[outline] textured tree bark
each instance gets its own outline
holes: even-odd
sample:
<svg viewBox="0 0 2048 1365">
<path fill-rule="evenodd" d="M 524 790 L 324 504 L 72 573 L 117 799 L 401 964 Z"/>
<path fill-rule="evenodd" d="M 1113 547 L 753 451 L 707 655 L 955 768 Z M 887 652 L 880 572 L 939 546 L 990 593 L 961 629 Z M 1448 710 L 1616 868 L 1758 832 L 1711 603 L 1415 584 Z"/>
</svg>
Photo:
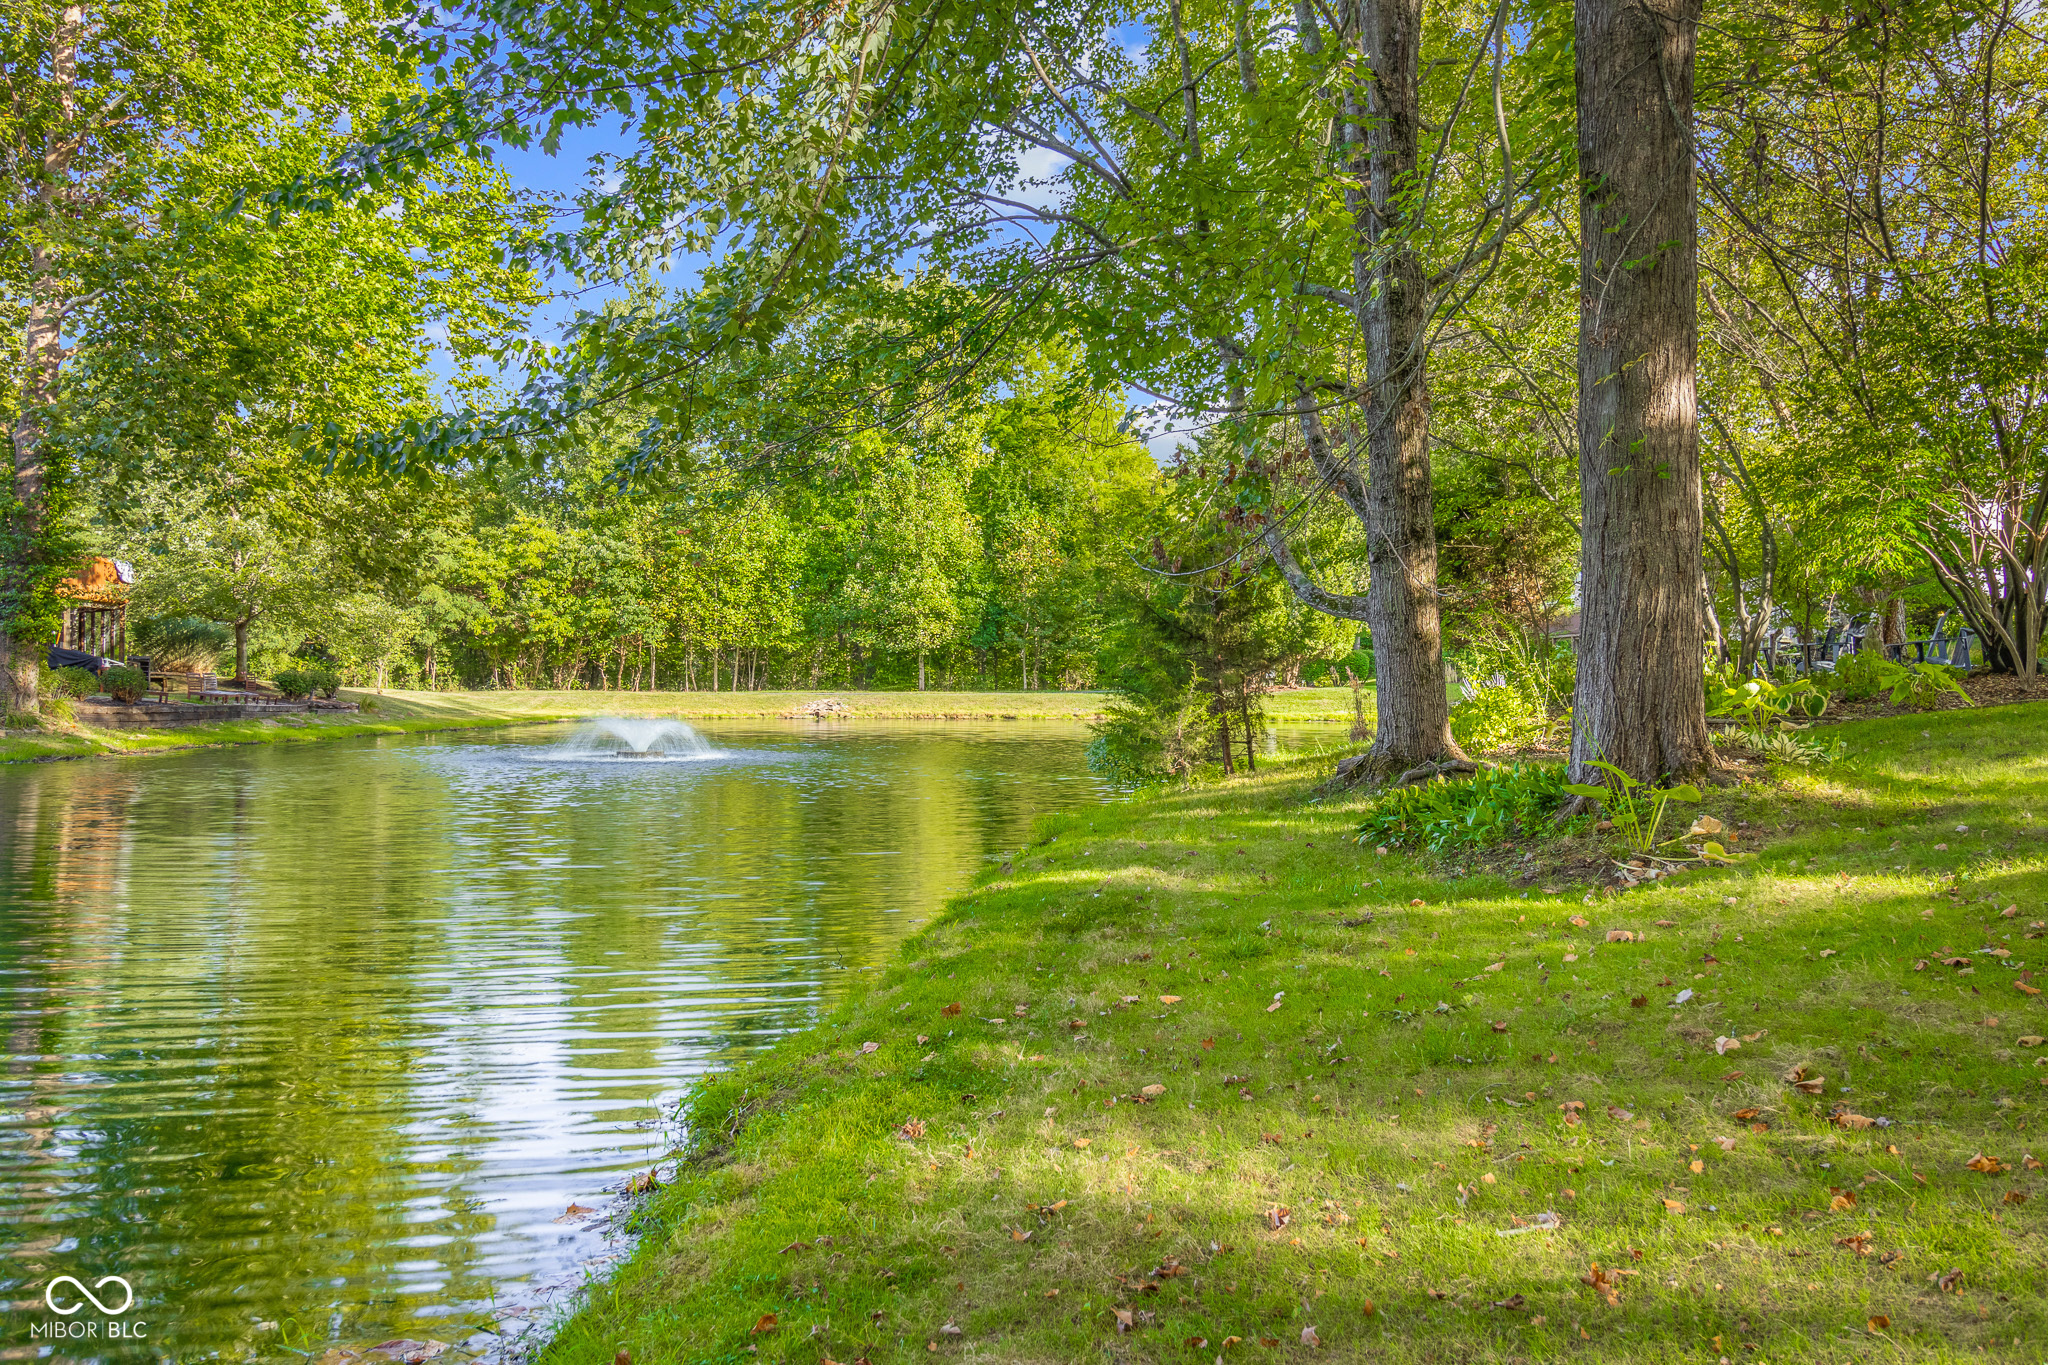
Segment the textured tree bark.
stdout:
<svg viewBox="0 0 2048 1365">
<path fill-rule="evenodd" d="M 49 487 L 47 442 L 50 406 L 55 400 L 63 355 L 62 336 L 66 310 L 66 287 L 59 258 L 40 234 L 31 234 L 28 265 L 29 300 L 23 335 L 22 383 L 10 436 L 13 507 L 6 509 L 13 524 L 6 529 L 9 562 L 0 565 L 7 613 L 0 615 L 0 711 L 33 714 L 38 710 L 38 661 L 42 642 L 18 638 L 12 613 L 32 608 L 43 566 Z M 40 174 L 35 193 L 35 216 L 45 230 L 53 230 L 69 194 L 71 165 L 78 145 L 75 129 L 78 50 L 83 34 L 83 5 L 67 4 L 60 10 L 51 45 L 51 81 L 58 103 L 59 118 L 40 155 Z"/>
<path fill-rule="evenodd" d="M 1378 719 L 1372 746 L 1358 772 L 1384 777 L 1464 756 L 1451 737 L 1442 654 L 1430 460 L 1426 363 L 1429 290 L 1404 202 L 1418 165 L 1421 0 L 1362 0 L 1358 40 L 1364 96 L 1346 95 L 1342 129 L 1355 179 L 1346 196 L 1353 229 L 1353 305 L 1366 356 L 1367 381 L 1359 401 L 1367 465 L 1361 479 L 1349 441 L 1340 453 L 1324 424 L 1316 392 L 1303 385 L 1295 404 L 1312 463 L 1364 524 L 1370 577 L 1363 599 L 1319 590 L 1299 569 L 1275 532 L 1266 538 L 1276 561 L 1300 600 L 1321 611 L 1367 622 L 1372 634 Z"/>
<path fill-rule="evenodd" d="M 1581 633 L 1572 754 L 1574 774 L 1591 782 L 1590 760 L 1601 758 L 1640 780 L 1718 767 L 1705 724 L 1702 681 L 1702 520 L 1696 400 L 1696 214 L 1692 125 L 1694 51 L 1701 0 L 1672 0 L 1656 9 L 1640 0 L 1576 0 L 1576 69 L 1581 185 L 1580 475 L 1582 500 Z"/>
<path fill-rule="evenodd" d="M 248 630 L 257 613 L 252 612 L 232 624 L 236 662 L 235 682 L 237 686 L 246 686 L 249 679 L 248 662 Z"/>
<path fill-rule="evenodd" d="M 1380 773 L 1406 770 L 1420 763 L 1463 757 L 1450 734 L 1441 642 L 1428 427 L 1425 329 L 1428 323 L 1428 288 L 1404 203 L 1418 165 L 1421 0 L 1363 0 L 1360 44 L 1371 73 L 1362 123 L 1364 193 L 1351 192 L 1354 231 L 1362 249 L 1353 250 L 1354 288 L 1367 358 L 1368 385 L 1364 405 L 1369 581 L 1365 597 L 1374 651 L 1379 724 L 1368 765 Z"/>
</svg>

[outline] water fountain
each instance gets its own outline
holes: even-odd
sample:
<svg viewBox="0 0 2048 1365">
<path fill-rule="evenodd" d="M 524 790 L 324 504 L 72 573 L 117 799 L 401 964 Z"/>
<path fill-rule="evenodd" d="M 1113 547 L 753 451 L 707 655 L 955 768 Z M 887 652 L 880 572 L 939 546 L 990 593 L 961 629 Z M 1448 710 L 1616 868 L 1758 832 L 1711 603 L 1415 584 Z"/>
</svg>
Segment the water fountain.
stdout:
<svg viewBox="0 0 2048 1365">
<path fill-rule="evenodd" d="M 598 717 L 577 733 L 572 749 L 595 757 L 647 760 L 714 757 L 716 753 L 696 731 L 680 721 L 642 718 Z"/>
</svg>

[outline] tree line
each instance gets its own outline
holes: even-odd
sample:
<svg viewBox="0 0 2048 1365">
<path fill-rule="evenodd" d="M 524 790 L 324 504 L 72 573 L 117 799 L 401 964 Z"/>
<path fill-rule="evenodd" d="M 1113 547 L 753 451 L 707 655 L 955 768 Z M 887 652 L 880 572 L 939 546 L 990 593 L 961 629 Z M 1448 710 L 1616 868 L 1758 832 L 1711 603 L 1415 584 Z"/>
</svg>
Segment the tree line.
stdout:
<svg viewBox="0 0 2048 1365">
<path fill-rule="evenodd" d="M 2038 668 L 2048 472 L 2040 447 L 2042 38 L 2014 5 L 1810 3 L 1751 7 L 1702 27 L 1699 5 L 1539 0 L 1474 7 L 1399 0 L 758 1 L 729 7 L 452 6 L 438 23 L 404 30 L 364 16 L 382 83 L 345 134 L 329 118 L 292 157 L 257 151 L 217 182 L 151 190 L 162 204 L 233 187 L 245 214 L 210 216 L 190 261 L 227 242 L 427 230 L 425 201 L 492 220 L 477 291 L 446 299 L 437 267 L 382 316 L 455 329 L 526 376 L 520 389 L 438 412 L 394 382 L 352 411 L 292 389 L 305 363 L 221 371 L 255 395 L 164 427 L 213 435 L 265 410 L 340 478 L 548 480 L 562 433 L 581 432 L 592 483 L 627 499 L 744 495 L 851 562 L 881 565 L 827 506 L 851 452 L 904 450 L 910 467 L 973 464 L 943 452 L 1022 375 L 1043 373 L 1042 402 L 1072 412 L 1135 392 L 1202 432 L 1152 487 L 1144 516 L 1101 537 L 1144 571 L 1095 593 L 1127 647 L 1211 661 L 1153 688 L 1209 687 L 1248 661 L 1190 624 L 1282 583 L 1294 611 L 1366 629 L 1378 706 L 1369 769 L 1387 776 L 1461 768 L 1442 681 L 1445 650 L 1505 622 L 1532 635 L 1577 608 L 1574 764 L 1600 757 L 1639 777 L 1713 767 L 1699 671 L 1710 645 L 1752 667 L 1770 631 L 1856 607 L 1895 633 L 1943 608 L 1971 624 L 1998 668 Z M 166 442 L 93 426 L 70 398 L 144 372 L 102 361 L 57 398 L 34 316 L 24 321 L 16 438 L 16 509 L 39 506 L 23 450 L 166 452 Z M 708 260 L 700 287 L 584 313 L 562 347 L 540 347 L 497 318 L 552 273 L 629 281 L 684 252 Z M 487 170 L 496 147 L 540 147 L 601 118 L 625 128 L 563 226 L 504 195 Z M 948 608 L 922 572 L 874 569 L 874 599 L 832 598 L 850 626 L 840 647 L 933 655 Z M 12 298 L 55 298 L 90 322 L 116 295 L 28 250 Z M 65 95 L 63 22 L 21 37 L 56 130 L 91 102 Z M 901 504 L 932 510 L 929 544 L 900 551 L 908 565 L 946 558 L 947 489 L 909 481 Z M 958 480 L 993 584 L 1030 538 L 991 537 L 973 477 Z M 30 219 L 66 192 L 63 168 L 18 175 Z M 108 362 L 135 343 L 108 322 Z"/>
</svg>

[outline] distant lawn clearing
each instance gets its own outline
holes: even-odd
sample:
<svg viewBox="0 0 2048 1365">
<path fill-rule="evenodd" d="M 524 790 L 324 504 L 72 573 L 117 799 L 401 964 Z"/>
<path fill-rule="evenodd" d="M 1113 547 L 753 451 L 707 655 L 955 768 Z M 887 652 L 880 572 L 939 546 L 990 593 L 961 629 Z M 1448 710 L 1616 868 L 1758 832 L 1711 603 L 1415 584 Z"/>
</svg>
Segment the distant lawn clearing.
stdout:
<svg viewBox="0 0 2048 1365">
<path fill-rule="evenodd" d="M 2039 1360 L 2048 1335 L 2047 1065 L 2047 967 L 2048 705 L 1859 721 L 1840 728 L 1850 757 L 1755 788 L 1710 792 L 1702 808 L 1741 831 L 1742 864 L 1614 896 L 1481 875 L 1447 882 L 1422 861 L 1354 845 L 1357 799 L 1304 805 L 1325 765 L 1280 765 L 1253 778 L 1063 815 L 906 947 L 904 960 L 827 1021 L 694 1093 L 691 1156 L 639 1213 L 639 1253 L 562 1329 L 548 1358 L 564 1362 L 832 1361 L 997 1360 L 1745 1361 Z"/>
<path fill-rule="evenodd" d="M 790 692 L 473 691 L 443 692 L 343 689 L 342 698 L 365 704 L 362 715 L 306 714 L 157 729 L 102 729 L 80 726 L 60 731 L 0 731 L 0 763 L 159 752 L 222 745 L 289 742 L 566 720 L 603 715 L 710 720 L 776 720 L 827 699 L 843 703 L 847 710 L 809 723 L 972 720 L 1085 722 L 1102 715 L 1107 698 L 1099 692 L 874 692 L 844 691 Z M 1316 736 L 1318 749 L 1346 744 L 1352 705 L 1349 689 L 1299 689 L 1270 695 L 1266 709 L 1272 724 L 1328 726 L 1328 736 Z"/>
<path fill-rule="evenodd" d="M 1007 692 L 867 691 L 826 689 L 814 691 L 666 692 L 604 691 L 346 692 L 351 699 L 374 697 L 385 714 L 411 716 L 480 714 L 548 719 L 597 715 L 658 716 L 685 719 L 774 719 L 829 699 L 845 704 L 850 719 L 1090 720 L 1104 713 L 1108 695 L 1098 692 Z M 1264 700 L 1269 720 L 1279 723 L 1350 721 L 1352 703 L 1349 688 L 1318 688 L 1276 692 Z"/>
</svg>

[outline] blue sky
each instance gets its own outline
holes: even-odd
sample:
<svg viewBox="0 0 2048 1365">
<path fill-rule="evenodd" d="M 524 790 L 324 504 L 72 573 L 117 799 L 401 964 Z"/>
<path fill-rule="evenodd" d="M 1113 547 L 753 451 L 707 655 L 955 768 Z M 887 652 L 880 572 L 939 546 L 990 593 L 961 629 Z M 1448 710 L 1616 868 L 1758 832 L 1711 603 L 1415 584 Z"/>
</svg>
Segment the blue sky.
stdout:
<svg viewBox="0 0 2048 1365">
<path fill-rule="evenodd" d="M 536 148 L 498 147 L 497 160 L 522 200 L 547 203 L 561 216 L 557 221 L 566 228 L 579 220 L 574 206 L 576 195 L 589 181 L 593 156 L 630 155 L 635 149 L 630 133 L 617 125 L 565 130 L 558 152 L 552 156 Z M 565 327 L 579 311 L 600 308 L 606 300 L 624 296 L 624 286 L 609 282 L 582 284 L 570 277 L 559 277 L 543 282 L 552 296 L 531 317 L 529 334 L 548 343 L 562 341 Z M 673 269 L 656 280 L 671 290 L 687 292 L 696 288 L 707 259 L 695 255 L 679 258 Z M 1192 439 L 1187 424 L 1181 421 L 1153 434 L 1147 442 L 1156 459 L 1165 459 L 1183 438 Z M 1030 178 L 1046 177 L 1058 169 L 1057 159 L 1047 152 L 1028 152 L 1021 170 Z M 453 374 L 452 358 L 437 350 L 431 363 L 438 378 L 445 383 Z M 1147 394 L 1128 389 L 1125 400 L 1134 408 L 1150 408 L 1155 402 Z M 507 372 L 501 379 L 509 391 L 518 387 L 524 375 Z"/>
</svg>

